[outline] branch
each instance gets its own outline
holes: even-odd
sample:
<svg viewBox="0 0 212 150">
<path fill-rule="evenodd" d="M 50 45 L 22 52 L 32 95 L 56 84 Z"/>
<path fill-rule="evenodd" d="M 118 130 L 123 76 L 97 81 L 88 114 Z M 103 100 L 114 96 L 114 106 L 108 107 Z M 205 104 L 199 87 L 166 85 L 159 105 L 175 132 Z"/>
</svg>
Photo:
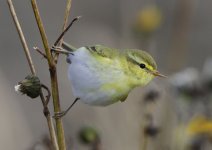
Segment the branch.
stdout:
<svg viewBox="0 0 212 150">
<path fill-rule="evenodd" d="M 63 37 L 65 34 L 73 24 L 73 23 L 81 18 L 81 16 L 78 16 L 71 21 L 71 22 L 64 30 L 60 35 L 54 44 L 54 46 L 57 46 L 59 42 Z"/>
<path fill-rule="evenodd" d="M 43 106 L 44 107 L 43 112 L 47 120 L 47 122 L 50 134 L 51 140 L 53 144 L 53 148 L 54 146 L 55 150 L 59 150 L 58 144 L 56 136 L 56 131 L 55 133 L 54 125 L 52 120 L 52 116 L 51 118 L 49 110 L 47 106 L 47 105 L 50 98 L 49 94 L 49 90 L 48 93 L 48 95 L 46 97 L 46 101 L 43 94 L 41 90 L 40 96 Z"/>
<path fill-rule="evenodd" d="M 45 101 L 45 105 L 47 106 L 49 102 L 51 95 L 51 93 L 48 87 L 43 84 L 41 84 L 41 87 L 45 89 L 47 92 L 46 100 Z"/>
<path fill-rule="evenodd" d="M 35 50 L 45 58 L 47 59 L 46 55 L 37 47 L 33 47 L 34 51 Z"/>
<path fill-rule="evenodd" d="M 32 59 L 30 55 L 29 49 L 26 42 L 24 35 L 19 22 L 17 16 L 13 5 L 12 0 L 9 0 L 7 1 L 10 9 L 11 14 L 17 30 L 22 44 L 27 60 L 32 74 L 35 74 L 35 69 L 33 64 Z"/>
<path fill-rule="evenodd" d="M 49 102 L 51 94 L 51 93 L 48 87 L 43 84 L 41 85 L 43 89 L 44 88 L 47 92 L 46 100 L 44 100 L 44 98 L 42 91 L 41 92 L 42 94 L 39 96 L 41 97 L 44 108 L 43 112 L 47 119 L 48 127 L 49 125 L 49 130 L 51 138 L 51 140 L 53 144 L 53 146 L 55 150 L 59 150 L 58 144 L 55 132 L 55 129 L 53 123 L 52 116 L 51 118 L 49 110 L 47 106 Z"/>
<path fill-rule="evenodd" d="M 66 8 L 65 13 L 64 21 L 62 31 L 64 31 L 66 27 L 68 22 L 68 18 L 70 13 L 72 0 L 67 0 Z M 59 57 L 59 53 L 56 53 L 54 58 L 56 63 L 57 63 L 58 57 Z M 62 42 L 63 42 L 63 38 L 61 38 L 61 39 L 58 46 L 61 46 Z M 55 46 L 57 46 L 56 44 Z"/>
<path fill-rule="evenodd" d="M 34 13 L 37 23 L 41 36 L 45 50 L 48 63 L 50 67 L 53 67 L 54 65 L 53 59 L 52 58 L 51 51 L 50 51 L 48 42 L 47 38 L 43 25 L 39 12 L 36 1 L 34 0 L 31 1 L 31 2 Z"/>
<path fill-rule="evenodd" d="M 19 22 L 13 5 L 12 0 L 8 0 L 7 3 L 8 1 L 9 8 L 13 19 L 17 30 L 18 31 L 25 54 L 28 61 L 29 66 L 32 74 L 34 75 L 36 74 L 32 59 L 30 54 L 29 49 L 26 42 L 24 35 Z M 44 97 L 42 92 L 41 90 L 40 96 L 44 109 L 44 114 L 47 120 L 49 130 L 50 134 L 51 140 L 55 149 L 56 150 L 58 150 L 58 145 L 56 139 L 55 130 L 54 132 L 54 127 L 49 111 Z"/>
<path fill-rule="evenodd" d="M 57 76 L 57 72 L 55 63 L 53 57 L 52 57 L 48 42 L 43 25 L 39 12 L 37 5 L 36 0 L 31 0 L 31 2 L 35 17 L 40 33 L 43 43 L 45 50 L 48 63 L 49 67 L 50 74 L 51 80 L 51 86 L 54 109 L 55 114 L 56 113 L 61 111 L 60 105 L 59 94 L 58 83 Z M 64 131 L 62 122 L 61 118 L 56 118 L 56 123 L 57 137 L 59 148 L 61 150 L 66 150 L 65 139 Z"/>
</svg>

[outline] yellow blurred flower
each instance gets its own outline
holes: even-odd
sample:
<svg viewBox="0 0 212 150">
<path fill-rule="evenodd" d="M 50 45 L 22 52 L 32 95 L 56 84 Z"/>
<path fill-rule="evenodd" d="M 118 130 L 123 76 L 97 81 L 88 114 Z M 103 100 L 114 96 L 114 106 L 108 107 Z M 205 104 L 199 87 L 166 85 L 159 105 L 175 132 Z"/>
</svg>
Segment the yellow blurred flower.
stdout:
<svg viewBox="0 0 212 150">
<path fill-rule="evenodd" d="M 201 116 L 197 116 L 189 121 L 189 122 L 185 124 L 183 123 L 178 125 L 173 131 L 172 144 L 172 148 L 170 149 L 177 150 L 191 150 L 193 146 L 194 146 L 197 144 L 204 144 L 204 140 L 208 139 L 210 140 L 212 136 L 212 120 L 205 118 L 207 117 Z"/>
<path fill-rule="evenodd" d="M 212 134 L 212 120 L 208 119 L 203 116 L 198 116 L 191 120 L 187 127 L 187 130 L 189 134 L 193 136 L 197 135 L 201 135 L 203 134 L 209 136 L 211 136 Z"/>
<path fill-rule="evenodd" d="M 149 6 L 148 6 L 144 8 L 139 12 L 135 23 L 135 27 L 136 31 L 141 32 L 149 33 L 153 32 L 157 29 L 158 29 L 161 24 L 162 18 L 162 14 L 160 10 L 157 6 L 153 5 Z"/>
</svg>

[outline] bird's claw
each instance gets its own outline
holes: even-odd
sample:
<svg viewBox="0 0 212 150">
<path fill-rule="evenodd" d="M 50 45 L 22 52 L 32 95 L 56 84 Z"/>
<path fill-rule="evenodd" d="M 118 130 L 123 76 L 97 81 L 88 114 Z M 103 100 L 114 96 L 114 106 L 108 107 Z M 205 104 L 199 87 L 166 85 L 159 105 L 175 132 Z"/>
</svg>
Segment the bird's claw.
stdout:
<svg viewBox="0 0 212 150">
<path fill-rule="evenodd" d="M 57 119 L 61 118 L 67 114 L 67 113 L 79 99 L 80 98 L 76 98 L 72 104 L 68 107 L 69 108 L 64 111 L 59 112 L 55 112 L 54 116 L 52 117 L 56 119 Z"/>
<path fill-rule="evenodd" d="M 56 112 L 53 117 L 54 118 L 56 119 L 61 118 L 64 116 L 65 116 L 66 112 L 64 111 L 60 111 L 62 112 Z"/>
<path fill-rule="evenodd" d="M 51 48 L 51 51 L 54 52 L 59 50 L 59 51 L 63 49 L 59 46 L 54 46 L 54 44 Z"/>
<path fill-rule="evenodd" d="M 51 52 L 64 54 L 69 55 L 69 54 L 73 55 L 73 53 L 62 48 L 63 47 L 57 46 L 52 46 L 51 48 Z"/>
</svg>

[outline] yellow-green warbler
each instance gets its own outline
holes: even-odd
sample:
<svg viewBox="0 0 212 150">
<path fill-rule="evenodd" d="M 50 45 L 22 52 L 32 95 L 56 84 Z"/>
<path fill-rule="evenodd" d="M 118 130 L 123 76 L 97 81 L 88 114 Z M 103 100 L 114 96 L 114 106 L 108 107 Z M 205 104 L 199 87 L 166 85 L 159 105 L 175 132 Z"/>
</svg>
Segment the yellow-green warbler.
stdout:
<svg viewBox="0 0 212 150">
<path fill-rule="evenodd" d="M 130 91 L 134 88 L 138 86 L 144 86 L 150 82 L 155 76 L 165 77 L 156 70 L 157 66 L 153 58 L 146 52 L 141 50 L 133 49 L 128 49 L 122 50 L 110 48 L 103 46 L 99 45 L 91 46 L 87 46 L 76 49 L 66 43 L 62 44 L 63 49 L 59 52 L 64 52 L 69 51 L 66 61 L 70 63 L 68 70 L 68 76 L 72 84 L 73 95 L 77 98 L 72 105 L 64 112 L 58 114 L 58 116 L 63 116 L 73 105 L 78 99 L 85 103 L 91 105 L 102 106 L 106 106 L 114 103 L 120 101 L 122 102 L 125 101 Z"/>
</svg>

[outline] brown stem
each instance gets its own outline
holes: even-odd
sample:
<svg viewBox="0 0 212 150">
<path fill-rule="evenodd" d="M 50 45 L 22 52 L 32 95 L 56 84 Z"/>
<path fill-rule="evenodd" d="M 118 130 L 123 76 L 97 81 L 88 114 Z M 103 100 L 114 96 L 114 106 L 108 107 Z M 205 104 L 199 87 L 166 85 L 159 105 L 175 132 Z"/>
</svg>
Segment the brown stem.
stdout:
<svg viewBox="0 0 212 150">
<path fill-rule="evenodd" d="M 73 24 L 73 23 L 81 18 L 81 16 L 76 16 L 78 17 L 74 18 L 71 22 L 64 30 L 60 35 L 54 44 L 54 46 L 57 46 L 60 41 L 64 36 L 65 34 Z"/>
<path fill-rule="evenodd" d="M 19 22 L 17 16 L 13 5 L 12 0 L 8 0 L 7 3 L 8 1 L 9 8 L 14 22 L 19 35 L 19 37 L 21 41 L 26 57 L 31 71 L 33 75 L 34 73 L 35 75 L 35 69 L 33 64 L 32 59 L 30 55 L 29 49 L 26 42 L 24 35 Z"/>
<path fill-rule="evenodd" d="M 34 75 L 36 74 L 32 59 L 30 54 L 29 49 L 26 42 L 24 35 L 19 22 L 13 5 L 12 0 L 8 0 L 7 3 L 8 1 L 9 8 L 13 19 L 17 30 L 23 47 L 24 51 L 26 55 L 27 60 L 32 74 Z M 42 91 L 41 90 L 40 96 L 44 109 L 44 114 L 47 120 L 49 130 L 50 134 L 51 140 L 55 149 L 56 150 L 58 150 L 58 146 L 56 138 L 56 134 L 55 134 L 53 122 L 50 115 L 49 110 L 47 106 L 46 101 L 43 95 Z M 49 97 L 48 98 L 49 100 Z"/>
<path fill-rule="evenodd" d="M 37 47 L 33 47 L 34 51 L 35 50 L 45 58 L 47 59 L 46 55 Z"/>
<path fill-rule="evenodd" d="M 47 96 L 46 99 L 46 101 L 43 94 L 41 90 L 40 96 L 43 106 L 44 106 L 43 113 L 47 120 L 48 125 L 50 134 L 51 140 L 53 144 L 53 146 L 55 150 L 59 150 L 58 141 L 57 143 L 56 133 L 54 127 L 53 121 L 48 108 L 47 105 L 50 98 L 50 96 Z"/>
<path fill-rule="evenodd" d="M 54 112 L 56 113 L 61 111 L 59 97 L 59 93 L 57 77 L 57 72 L 55 63 L 53 57 L 52 57 L 48 42 L 43 25 L 39 12 L 37 5 L 36 0 L 31 0 L 31 2 L 34 13 L 37 23 L 41 36 L 45 50 L 48 63 L 50 72 L 51 82 L 52 95 L 54 108 Z M 65 138 L 63 126 L 61 118 L 56 118 L 56 123 L 57 137 L 59 148 L 61 150 L 66 150 Z"/>
<path fill-rule="evenodd" d="M 64 31 L 66 27 L 68 22 L 68 18 L 70 13 L 71 8 L 72 0 L 67 0 L 66 8 L 65 13 L 64 21 L 62 31 Z M 59 53 L 56 53 L 54 59 L 55 59 L 55 63 L 57 63 L 59 55 Z M 61 39 L 58 46 L 61 46 L 63 39 L 62 37 Z"/>
<path fill-rule="evenodd" d="M 47 106 L 49 102 L 51 95 L 51 93 L 48 87 L 43 84 L 41 84 L 41 87 L 45 89 L 47 92 L 46 100 L 45 101 L 45 105 Z"/>
<path fill-rule="evenodd" d="M 49 48 L 49 46 L 47 38 L 43 25 L 42 20 L 41 20 L 39 12 L 36 1 L 35 0 L 31 0 L 31 2 L 34 13 L 37 23 L 41 36 L 45 50 L 48 63 L 50 68 L 53 67 L 54 67 L 54 62 L 52 57 L 51 52 Z"/>
</svg>

